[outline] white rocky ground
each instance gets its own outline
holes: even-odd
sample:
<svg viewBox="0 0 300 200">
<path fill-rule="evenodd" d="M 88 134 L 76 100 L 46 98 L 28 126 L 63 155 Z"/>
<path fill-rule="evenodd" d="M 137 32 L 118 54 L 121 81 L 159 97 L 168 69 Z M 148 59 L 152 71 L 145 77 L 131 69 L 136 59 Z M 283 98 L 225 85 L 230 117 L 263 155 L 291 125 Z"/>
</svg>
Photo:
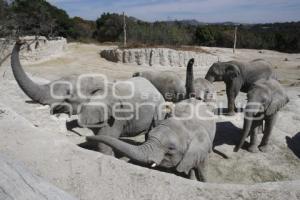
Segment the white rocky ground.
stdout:
<svg viewBox="0 0 300 200">
<path fill-rule="evenodd" d="M 40 106 L 25 101 L 29 100 L 18 87 L 10 72 L 9 63 L 4 64 L 0 69 L 0 132 L 1 136 L 0 145 L 0 152 L 23 163 L 34 173 L 44 178 L 53 184 L 80 199 L 88 200 L 97 199 L 269 199 L 300 199 L 300 93 L 299 81 L 300 75 L 300 54 L 284 54 L 272 51 L 240 50 L 233 56 L 230 49 L 216 48 L 204 48 L 216 55 L 246 60 L 258 58 L 264 58 L 273 63 L 281 81 L 285 85 L 291 101 L 280 114 L 280 118 L 277 123 L 271 139 L 273 149 L 268 153 L 261 153 L 251 154 L 244 150 L 237 153 L 232 152 L 235 143 L 239 138 L 240 129 L 242 125 L 242 113 L 232 117 L 218 116 L 218 130 L 216 140 L 216 149 L 227 155 L 230 159 L 225 159 L 214 153 L 210 154 L 209 169 L 209 183 L 200 183 L 181 178 L 174 175 L 136 166 L 114 158 L 95 152 L 79 148 L 76 144 L 84 141 L 84 136 L 91 134 L 88 130 L 76 129 L 80 135 L 66 131 L 65 122 L 49 115 L 49 110 L 38 110 Z M 26 65 L 26 71 L 30 72 L 33 76 L 53 80 L 64 75 L 88 73 L 104 73 L 111 79 L 127 79 L 136 71 L 149 69 L 149 67 L 109 62 L 99 56 L 100 50 L 109 47 L 72 43 L 60 57 L 35 64 Z M 186 69 L 182 67 L 156 67 L 150 68 L 156 70 L 170 69 L 176 71 L 184 78 Z M 215 84 L 219 91 L 219 101 L 226 105 L 224 91 L 224 85 L 220 83 Z M 196 66 L 196 76 L 203 76 L 203 70 Z M 241 102 L 245 102 L 245 95 L 241 94 L 239 98 Z M 38 82 L 45 80 L 36 78 Z"/>
</svg>

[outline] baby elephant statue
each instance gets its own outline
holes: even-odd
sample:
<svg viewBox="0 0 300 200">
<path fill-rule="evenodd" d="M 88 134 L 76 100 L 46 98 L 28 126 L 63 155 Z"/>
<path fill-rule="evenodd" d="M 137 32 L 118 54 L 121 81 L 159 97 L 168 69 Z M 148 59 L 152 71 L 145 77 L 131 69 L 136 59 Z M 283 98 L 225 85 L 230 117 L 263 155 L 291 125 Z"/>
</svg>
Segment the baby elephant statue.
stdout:
<svg viewBox="0 0 300 200">
<path fill-rule="evenodd" d="M 289 102 L 289 99 L 286 94 L 283 88 L 277 80 L 271 79 L 267 80 L 263 79 L 257 81 L 250 90 L 247 95 L 248 101 L 245 111 L 244 123 L 243 130 L 242 138 L 233 151 L 237 152 L 244 144 L 246 138 L 250 135 L 250 145 L 248 148 L 248 152 L 257 152 L 259 148 L 259 150 L 265 153 L 268 149 L 268 145 L 270 136 L 278 115 L 277 112 Z M 263 137 L 261 142 L 258 146 L 257 135 L 263 129 Z M 264 131 L 263 128 L 263 122 L 265 122 Z"/>
<path fill-rule="evenodd" d="M 87 141 L 99 142 L 104 143 L 119 151 L 129 158 L 139 163 L 148 165 L 154 168 L 156 166 L 171 170 L 181 173 L 186 177 L 200 181 L 205 181 L 207 180 L 205 171 L 207 163 L 208 155 L 211 151 L 215 135 L 216 125 L 213 115 L 208 106 L 199 100 L 193 99 L 188 99 L 178 103 L 173 107 L 172 116 L 161 123 L 149 132 L 148 138 L 143 144 L 138 146 L 132 145 L 112 137 L 102 135 L 87 137 Z"/>
</svg>

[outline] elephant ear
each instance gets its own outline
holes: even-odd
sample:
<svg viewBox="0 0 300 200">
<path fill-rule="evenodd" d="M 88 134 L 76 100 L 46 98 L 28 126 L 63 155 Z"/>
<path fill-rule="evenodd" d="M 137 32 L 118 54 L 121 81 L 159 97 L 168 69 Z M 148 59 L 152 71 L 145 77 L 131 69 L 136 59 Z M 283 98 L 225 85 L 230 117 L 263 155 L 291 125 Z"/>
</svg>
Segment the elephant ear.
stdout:
<svg viewBox="0 0 300 200">
<path fill-rule="evenodd" d="M 108 108 L 105 104 L 98 104 L 91 102 L 81 106 L 79 117 L 79 121 L 80 125 L 85 126 L 96 125 L 103 122 L 107 121 L 110 117 L 110 112 Z"/>
<path fill-rule="evenodd" d="M 272 97 L 268 107 L 267 108 L 265 112 L 266 115 L 269 116 L 274 114 L 286 105 L 289 101 L 289 99 L 287 95 L 282 91 L 277 91 L 271 95 L 273 96 Z"/>
<path fill-rule="evenodd" d="M 240 76 L 240 70 L 236 65 L 232 64 L 228 64 L 225 70 L 225 72 L 228 78 L 229 77 L 231 79 L 233 79 L 239 76 Z"/>
<path fill-rule="evenodd" d="M 205 147 L 201 144 L 199 139 L 195 137 L 192 140 L 188 147 L 188 148 L 183 157 L 183 158 L 179 164 L 176 168 L 177 171 L 180 172 L 184 173 L 188 175 L 191 169 L 192 169 L 198 166 L 200 162 L 204 160 L 208 154 L 208 151 L 202 150 L 208 148 L 206 147 Z"/>
</svg>

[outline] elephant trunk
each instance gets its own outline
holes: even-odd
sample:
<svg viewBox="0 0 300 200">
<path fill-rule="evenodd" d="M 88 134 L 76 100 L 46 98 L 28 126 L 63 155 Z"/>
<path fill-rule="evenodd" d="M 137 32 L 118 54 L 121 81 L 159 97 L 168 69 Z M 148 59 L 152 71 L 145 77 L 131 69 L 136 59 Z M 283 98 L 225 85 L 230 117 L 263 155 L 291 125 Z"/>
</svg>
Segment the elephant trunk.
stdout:
<svg viewBox="0 0 300 200">
<path fill-rule="evenodd" d="M 103 143 L 122 153 L 127 157 L 138 162 L 145 164 L 151 164 L 156 163 L 154 164 L 159 165 L 162 159 L 162 155 L 158 160 L 154 158 L 158 158 L 157 151 L 155 154 L 157 155 L 154 155 L 154 149 L 156 149 L 151 142 L 146 142 L 143 144 L 139 146 L 132 145 L 115 138 L 109 136 L 99 135 L 97 136 L 91 136 L 87 137 L 87 141 L 90 141 Z"/>
<path fill-rule="evenodd" d="M 243 130 L 242 137 L 238 145 L 234 148 L 234 152 L 238 152 L 239 150 L 243 145 L 251 130 L 252 124 L 253 124 L 254 116 L 256 112 L 252 112 L 256 109 L 258 108 L 251 106 L 249 106 L 247 104 L 246 108 L 244 120 Z"/>
<path fill-rule="evenodd" d="M 47 85 L 39 85 L 32 81 L 27 75 L 23 69 L 20 62 L 19 55 L 20 50 L 22 43 L 17 41 L 13 49 L 13 51 L 11 57 L 11 64 L 13 73 L 16 80 L 18 84 L 25 94 L 31 98 L 32 100 L 37 102 L 41 104 L 49 104 L 49 98 L 51 98 L 50 91 L 50 87 Z"/>
<path fill-rule="evenodd" d="M 186 97 L 187 99 L 191 97 L 191 95 L 194 95 L 195 94 L 194 81 L 194 75 L 193 71 L 194 59 L 190 59 L 190 60 L 187 66 L 186 79 Z"/>
</svg>

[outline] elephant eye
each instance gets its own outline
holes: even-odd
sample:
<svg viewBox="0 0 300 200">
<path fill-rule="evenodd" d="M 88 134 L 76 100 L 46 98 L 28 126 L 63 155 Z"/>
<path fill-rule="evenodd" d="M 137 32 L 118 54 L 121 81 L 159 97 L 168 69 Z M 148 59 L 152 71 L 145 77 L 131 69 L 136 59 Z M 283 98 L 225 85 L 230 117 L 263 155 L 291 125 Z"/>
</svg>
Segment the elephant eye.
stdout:
<svg viewBox="0 0 300 200">
<path fill-rule="evenodd" d="M 175 144 L 170 144 L 168 147 L 169 150 L 171 151 L 176 149 L 176 148 Z"/>
</svg>

